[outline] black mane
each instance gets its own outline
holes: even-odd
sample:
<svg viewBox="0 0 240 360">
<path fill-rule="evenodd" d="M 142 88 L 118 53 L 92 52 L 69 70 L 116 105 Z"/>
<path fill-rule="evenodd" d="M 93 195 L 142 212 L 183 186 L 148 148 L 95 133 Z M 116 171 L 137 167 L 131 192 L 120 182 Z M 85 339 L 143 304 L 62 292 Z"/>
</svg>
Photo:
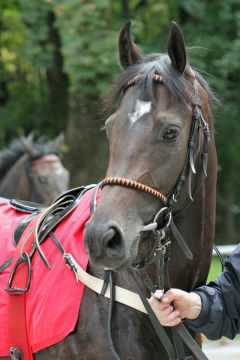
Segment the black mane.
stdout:
<svg viewBox="0 0 240 360">
<path fill-rule="evenodd" d="M 104 111 L 109 112 L 121 94 L 123 93 L 127 83 L 135 76 L 142 74 L 141 79 L 137 82 L 136 86 L 144 86 L 146 91 L 151 94 L 153 94 L 154 88 L 154 82 L 152 81 L 154 74 L 158 74 L 164 77 L 164 83 L 172 94 L 179 100 L 183 102 L 188 102 L 189 99 L 185 90 L 189 90 L 193 95 L 194 91 L 193 86 L 186 77 L 173 68 L 170 58 L 167 54 L 151 54 L 142 58 L 142 61 L 129 67 L 123 72 L 115 83 L 104 101 Z M 219 101 L 209 87 L 207 83 L 198 71 L 194 70 L 196 78 L 208 94 L 210 106 L 213 107 L 219 104 Z"/>
</svg>

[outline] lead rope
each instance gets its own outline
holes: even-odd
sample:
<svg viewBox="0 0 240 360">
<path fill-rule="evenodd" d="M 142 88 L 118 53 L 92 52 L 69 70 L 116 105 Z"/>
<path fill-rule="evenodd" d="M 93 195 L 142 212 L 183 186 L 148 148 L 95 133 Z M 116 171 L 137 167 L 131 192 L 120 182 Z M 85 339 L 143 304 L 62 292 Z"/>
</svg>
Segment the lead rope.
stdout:
<svg viewBox="0 0 240 360">
<path fill-rule="evenodd" d="M 178 360 L 193 360 L 193 356 L 187 356 L 186 358 L 185 354 L 184 343 L 177 333 L 176 334 L 175 328 L 170 328 L 171 333 L 173 338 L 174 346 Z M 164 283 L 164 290 L 165 292 L 171 288 L 170 284 L 169 271 L 170 252 L 170 248 L 171 242 L 170 242 L 169 246 L 165 247 L 164 256 L 163 254 L 164 259 L 162 273 L 163 271 Z"/>
<path fill-rule="evenodd" d="M 153 295 L 157 289 L 161 291 L 162 295 L 166 289 L 169 288 L 169 282 L 168 269 L 167 265 L 170 259 L 170 249 L 171 241 L 167 235 L 165 235 L 169 233 L 168 229 L 169 223 L 167 223 L 167 227 L 154 231 L 156 237 L 155 242 L 157 243 L 154 254 L 155 255 L 151 261 L 143 263 L 142 261 L 138 263 L 138 269 L 136 266 L 134 271 L 140 276 L 145 284 Z M 164 346 L 167 353 L 168 353 L 169 359 L 186 360 L 192 360 L 192 357 L 186 357 L 182 340 L 178 336 L 174 330 L 170 330 L 172 334 L 174 347 L 172 345 L 168 336 L 163 326 L 158 322 L 157 324 L 155 317 L 157 316 L 152 312 L 151 307 L 146 308 L 146 300 L 142 299 L 146 297 L 142 295 L 142 292 L 136 280 L 136 276 L 134 279 L 138 288 L 138 292 L 141 298 L 148 313 L 150 319 L 161 342 Z M 154 285 L 152 281 L 144 269 L 154 261 L 156 262 L 156 285 Z M 166 337 L 171 345 L 166 347 Z"/>
</svg>

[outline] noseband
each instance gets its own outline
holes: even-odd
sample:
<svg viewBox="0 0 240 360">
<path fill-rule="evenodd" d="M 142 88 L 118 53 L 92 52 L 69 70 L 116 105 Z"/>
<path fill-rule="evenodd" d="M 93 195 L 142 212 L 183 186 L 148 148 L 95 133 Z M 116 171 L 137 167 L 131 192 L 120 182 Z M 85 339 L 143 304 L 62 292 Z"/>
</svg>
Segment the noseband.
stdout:
<svg viewBox="0 0 240 360">
<path fill-rule="evenodd" d="M 104 179 L 103 179 L 101 183 L 100 184 L 101 188 L 102 188 L 107 185 L 116 185 L 125 187 L 141 191 L 146 193 L 147 194 L 157 198 L 163 202 L 165 202 L 167 199 L 162 193 L 146 185 L 136 181 L 120 177 L 108 177 Z"/>
</svg>

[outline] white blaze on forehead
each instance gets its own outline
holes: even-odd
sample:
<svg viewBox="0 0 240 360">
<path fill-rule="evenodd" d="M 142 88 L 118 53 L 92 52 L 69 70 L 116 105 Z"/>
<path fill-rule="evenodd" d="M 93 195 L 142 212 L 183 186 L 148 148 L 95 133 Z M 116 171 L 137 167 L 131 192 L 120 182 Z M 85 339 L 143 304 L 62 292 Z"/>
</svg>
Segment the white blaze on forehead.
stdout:
<svg viewBox="0 0 240 360">
<path fill-rule="evenodd" d="M 134 112 L 128 113 L 129 118 L 131 123 L 134 123 L 139 119 L 145 114 L 149 112 L 150 112 L 151 108 L 151 102 L 147 102 L 140 100 L 137 99 L 135 108 Z"/>
</svg>

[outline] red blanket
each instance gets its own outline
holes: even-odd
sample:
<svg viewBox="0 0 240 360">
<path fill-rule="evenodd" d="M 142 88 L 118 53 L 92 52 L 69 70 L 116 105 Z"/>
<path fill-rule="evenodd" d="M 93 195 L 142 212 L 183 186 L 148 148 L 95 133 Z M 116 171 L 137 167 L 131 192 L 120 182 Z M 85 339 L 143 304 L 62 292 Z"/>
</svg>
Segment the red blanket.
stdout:
<svg viewBox="0 0 240 360">
<path fill-rule="evenodd" d="M 45 266 L 37 253 L 33 256 L 32 263 L 32 273 L 31 286 L 27 298 L 27 327 L 33 353 L 54 344 L 60 341 L 73 331 L 77 320 L 84 288 L 82 283 L 76 284 L 76 280 L 74 275 L 66 265 L 60 252 L 52 240 L 48 238 L 42 245 L 42 249 L 51 265 L 50 271 Z M 90 213 L 89 207 L 92 193 L 92 189 L 85 194 L 76 208 L 58 226 L 54 232 L 62 244 L 66 251 L 72 254 L 83 269 L 87 269 L 88 257 L 84 248 L 84 238 L 83 234 L 85 222 L 89 219 Z M 11 208 L 8 204 L 0 204 L 0 265 L 14 254 L 15 248 L 12 243 L 12 233 L 16 225 L 26 214 L 20 213 Z M 4 289 L 6 287 L 9 277 L 9 267 L 0 276 L 0 356 L 7 356 L 9 353 L 9 348 L 7 318 L 7 297 L 9 296 Z"/>
</svg>

